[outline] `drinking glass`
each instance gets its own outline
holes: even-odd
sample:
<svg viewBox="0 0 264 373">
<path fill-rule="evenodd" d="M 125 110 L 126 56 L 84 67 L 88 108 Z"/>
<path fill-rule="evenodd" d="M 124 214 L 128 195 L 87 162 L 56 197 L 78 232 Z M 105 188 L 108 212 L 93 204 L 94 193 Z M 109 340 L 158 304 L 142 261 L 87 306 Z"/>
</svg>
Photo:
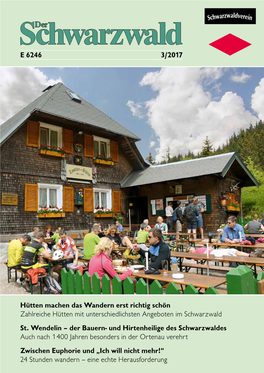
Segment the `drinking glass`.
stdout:
<svg viewBox="0 0 264 373">
<path fill-rule="evenodd" d="M 162 262 L 162 266 L 163 274 L 164 276 L 168 275 L 168 261 L 167 260 L 163 260 Z"/>
</svg>

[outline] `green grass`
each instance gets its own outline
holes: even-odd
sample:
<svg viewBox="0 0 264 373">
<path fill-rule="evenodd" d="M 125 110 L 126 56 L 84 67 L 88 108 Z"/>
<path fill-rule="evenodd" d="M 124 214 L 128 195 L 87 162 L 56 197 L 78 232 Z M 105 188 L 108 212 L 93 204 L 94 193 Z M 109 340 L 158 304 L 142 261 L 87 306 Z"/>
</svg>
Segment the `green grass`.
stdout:
<svg viewBox="0 0 264 373">
<path fill-rule="evenodd" d="M 243 188 L 242 191 L 242 204 L 244 205 L 243 210 L 243 216 L 246 217 L 253 217 L 254 214 L 257 214 L 260 218 L 264 212 L 264 172 L 261 170 L 256 170 L 253 165 L 250 161 L 247 166 L 260 184 L 259 188 L 255 187 L 251 187 Z"/>
</svg>

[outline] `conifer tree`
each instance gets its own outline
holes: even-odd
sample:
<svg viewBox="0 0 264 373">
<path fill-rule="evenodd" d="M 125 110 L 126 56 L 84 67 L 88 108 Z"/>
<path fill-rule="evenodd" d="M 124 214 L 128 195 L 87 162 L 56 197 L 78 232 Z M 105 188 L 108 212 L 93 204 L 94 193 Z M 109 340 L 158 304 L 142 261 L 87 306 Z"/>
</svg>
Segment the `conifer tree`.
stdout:
<svg viewBox="0 0 264 373">
<path fill-rule="evenodd" d="M 204 145 L 202 149 L 201 156 L 202 157 L 207 157 L 213 155 L 213 145 L 212 145 L 210 140 L 209 140 L 207 135 L 205 142 L 204 140 Z"/>
<path fill-rule="evenodd" d="M 145 159 L 152 165 L 156 164 L 155 163 L 155 161 L 153 157 L 152 158 L 152 154 L 153 153 L 149 152 L 149 156 Z"/>
</svg>

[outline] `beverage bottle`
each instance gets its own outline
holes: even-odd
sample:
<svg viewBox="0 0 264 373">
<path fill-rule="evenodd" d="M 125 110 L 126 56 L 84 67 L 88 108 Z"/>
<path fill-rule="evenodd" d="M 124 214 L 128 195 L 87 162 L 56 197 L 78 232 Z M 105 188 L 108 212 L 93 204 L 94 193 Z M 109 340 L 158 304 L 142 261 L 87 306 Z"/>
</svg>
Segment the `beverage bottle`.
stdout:
<svg viewBox="0 0 264 373">
<path fill-rule="evenodd" d="M 176 258 L 172 258 L 172 270 L 174 274 L 177 274 L 178 272 L 178 259 Z"/>
</svg>

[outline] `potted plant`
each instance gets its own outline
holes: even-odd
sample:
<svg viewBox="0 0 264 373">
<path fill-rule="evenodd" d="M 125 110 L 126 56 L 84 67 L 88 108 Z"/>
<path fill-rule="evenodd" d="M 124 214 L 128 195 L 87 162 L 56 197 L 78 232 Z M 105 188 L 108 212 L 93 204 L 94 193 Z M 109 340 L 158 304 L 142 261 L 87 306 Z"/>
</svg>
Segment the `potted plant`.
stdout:
<svg viewBox="0 0 264 373">
<path fill-rule="evenodd" d="M 225 194 L 221 194 L 218 198 L 219 201 L 221 206 L 223 207 L 224 205 L 224 208 L 227 204 L 227 201 L 231 198 Z"/>
<path fill-rule="evenodd" d="M 65 213 L 63 210 L 63 208 L 59 208 L 54 206 L 55 207 L 50 207 L 46 206 L 43 208 L 41 208 L 37 211 L 39 219 L 40 218 L 58 218 L 65 217 Z"/>
<path fill-rule="evenodd" d="M 227 210 L 236 211 L 240 211 L 240 203 L 237 201 L 230 203 L 228 207 L 227 205 Z"/>
</svg>

